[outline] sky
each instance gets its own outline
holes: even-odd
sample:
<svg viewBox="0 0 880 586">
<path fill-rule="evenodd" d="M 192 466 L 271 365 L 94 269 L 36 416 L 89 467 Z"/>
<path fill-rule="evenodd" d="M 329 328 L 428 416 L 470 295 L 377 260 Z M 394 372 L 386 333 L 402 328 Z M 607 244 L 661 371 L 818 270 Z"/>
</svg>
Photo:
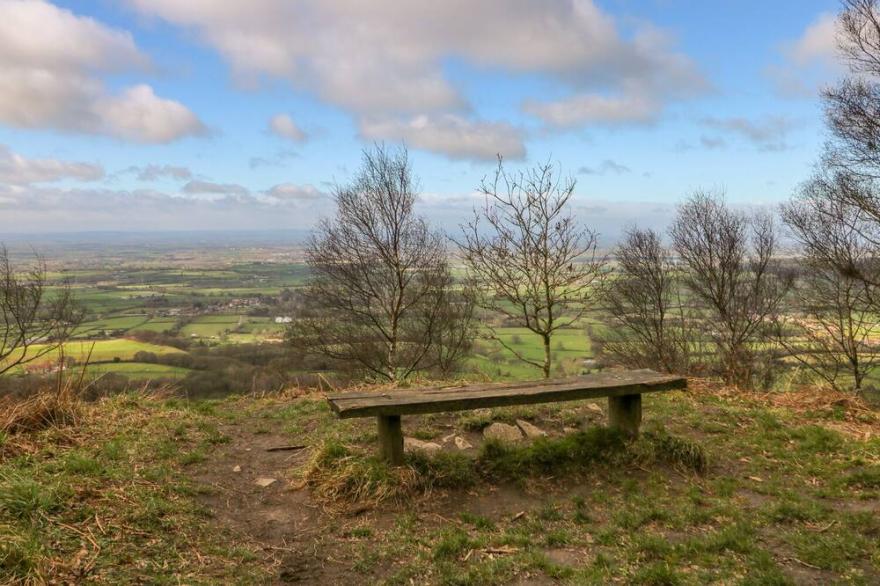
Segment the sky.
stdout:
<svg viewBox="0 0 880 586">
<path fill-rule="evenodd" d="M 771 206 L 786 199 L 811 172 L 825 138 L 819 90 L 845 73 L 835 49 L 836 0 L 481 0 L 371 0 L 0 0 L 0 233 L 124 231 L 307 229 L 332 211 L 332 191 L 357 169 L 362 149 L 376 143 L 407 146 L 421 189 L 419 212 L 450 232 L 481 202 L 476 188 L 494 169 L 500 154 L 511 171 L 549 161 L 578 182 L 572 206 L 582 223 L 611 238 L 628 225 L 659 227 L 668 221 L 676 203 L 696 189 L 723 190 L 731 204 Z"/>
</svg>

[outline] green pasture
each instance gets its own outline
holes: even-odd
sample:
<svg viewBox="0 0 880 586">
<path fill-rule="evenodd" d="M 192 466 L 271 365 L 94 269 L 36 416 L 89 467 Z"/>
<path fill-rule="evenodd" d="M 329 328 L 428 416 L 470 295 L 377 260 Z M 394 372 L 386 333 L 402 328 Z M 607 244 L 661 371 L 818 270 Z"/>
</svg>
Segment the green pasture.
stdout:
<svg viewBox="0 0 880 586">
<path fill-rule="evenodd" d="M 109 363 L 93 364 L 88 367 L 87 372 L 91 375 L 99 375 L 109 373 L 117 374 L 125 376 L 133 380 L 148 380 L 162 378 L 172 378 L 177 379 L 185 377 L 191 370 L 185 368 L 166 365 L 134 362 L 123 362 L 115 363 L 111 362 Z"/>
<path fill-rule="evenodd" d="M 504 347 L 505 344 L 526 359 L 542 363 L 544 358 L 542 338 L 525 328 L 513 327 L 496 328 L 496 334 L 503 344 L 498 341 L 484 338 L 489 335 L 488 329 L 484 330 L 482 338 L 476 342 L 474 354 L 469 363 L 474 370 L 492 379 L 533 379 L 542 377 L 541 370 L 522 361 L 510 350 Z M 561 376 L 581 373 L 583 359 L 591 357 L 590 344 L 584 328 L 574 327 L 559 330 L 553 334 L 551 345 L 551 357 L 554 373 Z"/>
<path fill-rule="evenodd" d="M 177 322 L 176 318 L 170 317 L 161 317 L 159 318 L 153 318 L 137 326 L 132 330 L 139 330 L 157 332 L 164 332 L 173 328 Z"/>
<path fill-rule="evenodd" d="M 122 315 L 84 322 L 73 334 L 77 337 L 93 335 L 99 332 L 118 330 L 127 331 L 137 329 L 143 329 L 143 326 L 148 322 L 150 318 L 144 315 Z"/>
<path fill-rule="evenodd" d="M 88 357 L 90 362 L 95 363 L 99 362 L 126 361 L 132 360 L 137 352 L 143 351 L 158 354 L 182 353 L 182 351 L 174 347 L 151 344 L 123 338 L 92 341 L 72 341 L 63 345 L 63 352 L 66 357 L 72 358 L 83 363 Z M 58 360 L 60 351 L 56 349 L 44 355 L 35 362 L 41 364 L 47 364 Z M 41 352 L 46 347 L 40 343 L 29 348 L 31 355 Z"/>
</svg>

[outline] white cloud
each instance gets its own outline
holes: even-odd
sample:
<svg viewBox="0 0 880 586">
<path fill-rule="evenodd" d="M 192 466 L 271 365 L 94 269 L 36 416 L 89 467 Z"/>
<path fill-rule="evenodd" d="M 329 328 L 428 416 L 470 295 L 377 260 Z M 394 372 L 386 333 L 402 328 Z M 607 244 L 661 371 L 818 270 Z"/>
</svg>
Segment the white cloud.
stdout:
<svg viewBox="0 0 880 586">
<path fill-rule="evenodd" d="M 171 178 L 179 180 L 187 180 L 191 179 L 193 175 L 191 170 L 185 166 L 163 165 L 150 164 L 143 167 L 133 167 L 127 170 L 137 174 L 138 181 L 151 182 L 164 178 Z"/>
<path fill-rule="evenodd" d="M 14 152 L 4 145 L 0 145 L 0 182 L 15 185 L 27 185 L 35 183 L 51 182 L 66 179 L 71 179 L 79 181 L 95 181 L 104 177 L 104 169 L 99 165 L 81 162 L 71 162 L 54 159 L 30 159 Z"/>
<path fill-rule="evenodd" d="M 780 48 L 782 63 L 771 64 L 765 71 L 778 93 L 784 97 L 797 98 L 815 98 L 820 87 L 837 77 L 844 69 L 844 62 L 838 51 L 837 42 L 837 17 L 830 13 L 822 13 L 806 27 L 802 34 L 795 40 L 783 43 Z"/>
<path fill-rule="evenodd" d="M 0 185 L 0 231 L 7 233 L 27 233 L 106 231 L 235 230 L 311 229 L 316 218 L 332 213 L 333 200 L 328 197 L 302 197 L 280 198 L 258 193 L 247 195 L 225 195 L 207 198 L 147 189 L 129 190 L 105 189 L 72 189 L 38 185 L 26 187 Z M 638 217 L 640 226 L 663 230 L 676 211 L 673 204 L 603 198 L 586 198 L 576 195 L 573 210 L 582 224 L 600 231 L 602 246 L 611 244 Z M 477 193 L 427 193 L 417 201 L 417 212 L 429 218 L 434 225 L 455 234 L 484 198 Z"/>
<path fill-rule="evenodd" d="M 71 189 L 43 186 L 31 186 L 25 187 L 0 185 L 0 230 L 6 233 L 77 232 L 81 231 L 222 230 L 309 229 L 316 218 L 328 212 L 329 199 L 281 199 L 264 196 L 236 194 L 205 198 L 146 189 L 132 190 L 97 189 Z"/>
<path fill-rule="evenodd" d="M 327 197 L 326 193 L 309 184 L 301 185 L 290 183 L 281 183 L 265 191 L 266 195 L 279 200 L 314 200 Z"/>
<path fill-rule="evenodd" d="M 149 64 L 148 58 L 139 51 L 129 33 L 109 28 L 91 18 L 77 16 L 68 10 L 61 9 L 44 0 L 1 0 L 0 5 L 0 51 L 4 64 L 27 68 L 45 68 L 55 70 L 76 70 L 89 69 L 122 71 L 137 67 L 143 68 Z"/>
<path fill-rule="evenodd" d="M 201 135 L 206 133 L 207 129 L 195 115 L 179 102 L 157 97 L 150 86 L 141 84 L 128 89 L 120 96 L 104 97 L 97 102 L 97 106 L 110 132 L 116 136 L 138 142 L 157 143 L 167 143 L 188 135 Z"/>
<path fill-rule="evenodd" d="M 237 78 L 253 84 L 263 76 L 285 79 L 298 89 L 306 90 L 355 114 L 363 128 L 389 130 L 383 139 L 411 133 L 412 120 L 446 120 L 425 126 L 434 136 L 410 143 L 442 154 L 476 152 L 478 158 L 486 158 L 485 147 L 450 147 L 436 126 L 463 126 L 440 116 L 468 116 L 470 103 L 443 67 L 452 58 L 474 68 L 498 70 L 511 74 L 541 75 L 572 91 L 579 101 L 580 116 L 565 116 L 559 112 L 569 104 L 531 104 L 530 111 L 556 125 L 635 120 L 620 110 L 641 99 L 639 121 L 655 117 L 669 101 L 688 97 L 707 90 L 708 84 L 690 59 L 674 49 L 671 39 L 663 32 L 644 25 L 633 34 L 623 35 L 617 22 L 590 0 L 488 0 L 477 2 L 470 0 L 428 0 L 359 2 L 355 0 L 253 0 L 249 2 L 227 2 L 163 0 L 127 0 L 138 10 L 192 31 L 226 58 Z M 473 133 L 459 132 L 461 139 L 473 143 Z M 440 141 L 440 149 L 426 146 Z M 473 120 L 469 125 L 491 124 Z"/>
<path fill-rule="evenodd" d="M 129 33 L 110 28 L 90 18 L 78 16 L 43 0 L 0 0 L 0 123 L 22 128 L 45 128 L 71 132 L 106 135 L 139 142 L 167 142 L 187 135 L 204 133 L 204 125 L 181 103 L 157 97 L 148 85 L 137 85 L 114 95 L 108 91 L 99 75 L 145 71 L 150 65 L 149 59 L 139 51 Z"/>
<path fill-rule="evenodd" d="M 276 135 L 290 140 L 294 142 L 303 142 L 307 140 L 308 136 L 293 120 L 288 114 L 277 114 L 270 119 L 269 124 L 269 131 Z"/>
<path fill-rule="evenodd" d="M 814 22 L 810 24 L 796 41 L 785 48 L 785 52 L 792 62 L 800 66 L 807 66 L 819 62 L 829 65 L 834 65 L 838 62 L 837 43 L 837 19 L 835 15 L 828 13 L 822 13 Z"/>
<path fill-rule="evenodd" d="M 591 167 L 583 166 L 578 169 L 578 174 L 589 175 L 599 175 L 614 174 L 616 175 L 629 174 L 633 171 L 628 167 L 610 159 L 606 159 L 601 164 L 596 167 Z"/>
<path fill-rule="evenodd" d="M 548 125 L 562 128 L 590 124 L 598 124 L 611 125 L 648 123 L 656 120 L 662 109 L 662 105 L 646 96 L 611 97 L 595 95 L 578 95 L 552 102 L 542 102 L 528 101 L 524 106 L 525 111 L 541 119 Z"/>
<path fill-rule="evenodd" d="M 243 196 L 250 193 L 248 189 L 238 184 L 222 183 L 200 180 L 193 180 L 185 184 L 182 190 L 184 194 L 195 195 L 205 194 L 212 195 Z"/>
<path fill-rule="evenodd" d="M 723 138 L 716 136 L 701 135 L 700 139 L 700 143 L 704 148 L 709 150 L 722 149 L 726 147 L 727 145 L 726 141 Z"/>
<path fill-rule="evenodd" d="M 745 138 L 760 150 L 765 151 L 781 151 L 790 148 L 786 141 L 787 135 L 795 126 L 794 122 L 782 116 L 769 116 L 755 120 L 739 117 L 717 118 L 713 117 L 705 118 L 700 121 L 704 126 L 720 131 L 724 131 Z M 710 146 L 706 141 L 702 141 L 704 146 Z"/>
<path fill-rule="evenodd" d="M 300 155 L 294 151 L 286 149 L 281 149 L 273 155 L 268 157 L 262 156 L 254 156 L 249 159 L 249 167 L 252 169 L 256 169 L 262 167 L 281 167 L 288 161 L 292 159 L 299 158 Z"/>
<path fill-rule="evenodd" d="M 404 120 L 395 118 L 369 119 L 363 121 L 360 128 L 361 135 L 365 138 L 376 140 L 389 139 L 402 141 L 413 147 L 442 154 L 452 159 L 494 160 L 499 154 L 509 159 L 523 159 L 526 152 L 521 132 L 510 124 L 502 122 L 488 122 L 474 121 L 452 114 L 431 116 L 421 115 Z"/>
</svg>

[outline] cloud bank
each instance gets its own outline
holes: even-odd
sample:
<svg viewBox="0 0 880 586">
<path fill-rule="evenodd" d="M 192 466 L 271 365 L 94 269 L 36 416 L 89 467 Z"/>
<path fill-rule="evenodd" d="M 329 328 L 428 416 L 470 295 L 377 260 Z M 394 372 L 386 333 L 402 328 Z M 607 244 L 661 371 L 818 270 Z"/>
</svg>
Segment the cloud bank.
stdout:
<svg viewBox="0 0 880 586">
<path fill-rule="evenodd" d="M 236 79 L 250 85 L 265 77 L 287 80 L 294 88 L 310 93 L 353 114 L 363 136 L 373 139 L 406 140 L 410 145 L 455 159 L 490 159 L 499 153 L 511 159 L 525 156 L 524 134 L 506 123 L 477 117 L 462 89 L 450 78 L 443 64 L 457 59 L 473 70 L 499 70 L 516 75 L 540 75 L 559 85 L 569 96 L 558 101 L 530 100 L 522 108 L 553 129 L 591 124 L 643 123 L 653 121 L 669 103 L 708 91 L 710 85 L 689 58 L 676 50 L 668 33 L 643 25 L 627 36 L 617 22 L 591 0 L 488 0 L 475 3 L 469 0 L 358 1 L 354 0 L 252 0 L 248 2 L 224 2 L 164 0 L 127 0 L 139 12 L 183 28 L 220 53 L 230 65 Z M 278 134 L 299 141 L 298 127 L 279 117 L 271 127 Z"/>
<path fill-rule="evenodd" d="M 139 84 L 114 93 L 105 86 L 100 76 L 148 71 L 150 59 L 138 49 L 130 33 L 108 27 L 90 18 L 78 16 L 43 0 L 0 0 L 0 123 L 19 128 L 49 129 L 67 132 L 103 135 L 140 143 L 167 143 L 186 136 L 205 134 L 206 128 L 196 115 L 179 102 L 157 96 L 149 85 Z"/>
</svg>

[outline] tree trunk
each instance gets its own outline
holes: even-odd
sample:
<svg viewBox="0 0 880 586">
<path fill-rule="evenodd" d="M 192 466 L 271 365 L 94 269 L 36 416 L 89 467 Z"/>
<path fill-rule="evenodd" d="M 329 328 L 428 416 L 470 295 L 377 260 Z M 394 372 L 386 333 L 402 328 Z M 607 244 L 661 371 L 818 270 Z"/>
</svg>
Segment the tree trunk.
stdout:
<svg viewBox="0 0 880 586">
<path fill-rule="evenodd" d="M 550 342 L 551 339 L 549 335 L 543 335 L 544 357 L 543 372 L 544 378 L 550 378 L 551 361 L 551 357 Z"/>
</svg>

